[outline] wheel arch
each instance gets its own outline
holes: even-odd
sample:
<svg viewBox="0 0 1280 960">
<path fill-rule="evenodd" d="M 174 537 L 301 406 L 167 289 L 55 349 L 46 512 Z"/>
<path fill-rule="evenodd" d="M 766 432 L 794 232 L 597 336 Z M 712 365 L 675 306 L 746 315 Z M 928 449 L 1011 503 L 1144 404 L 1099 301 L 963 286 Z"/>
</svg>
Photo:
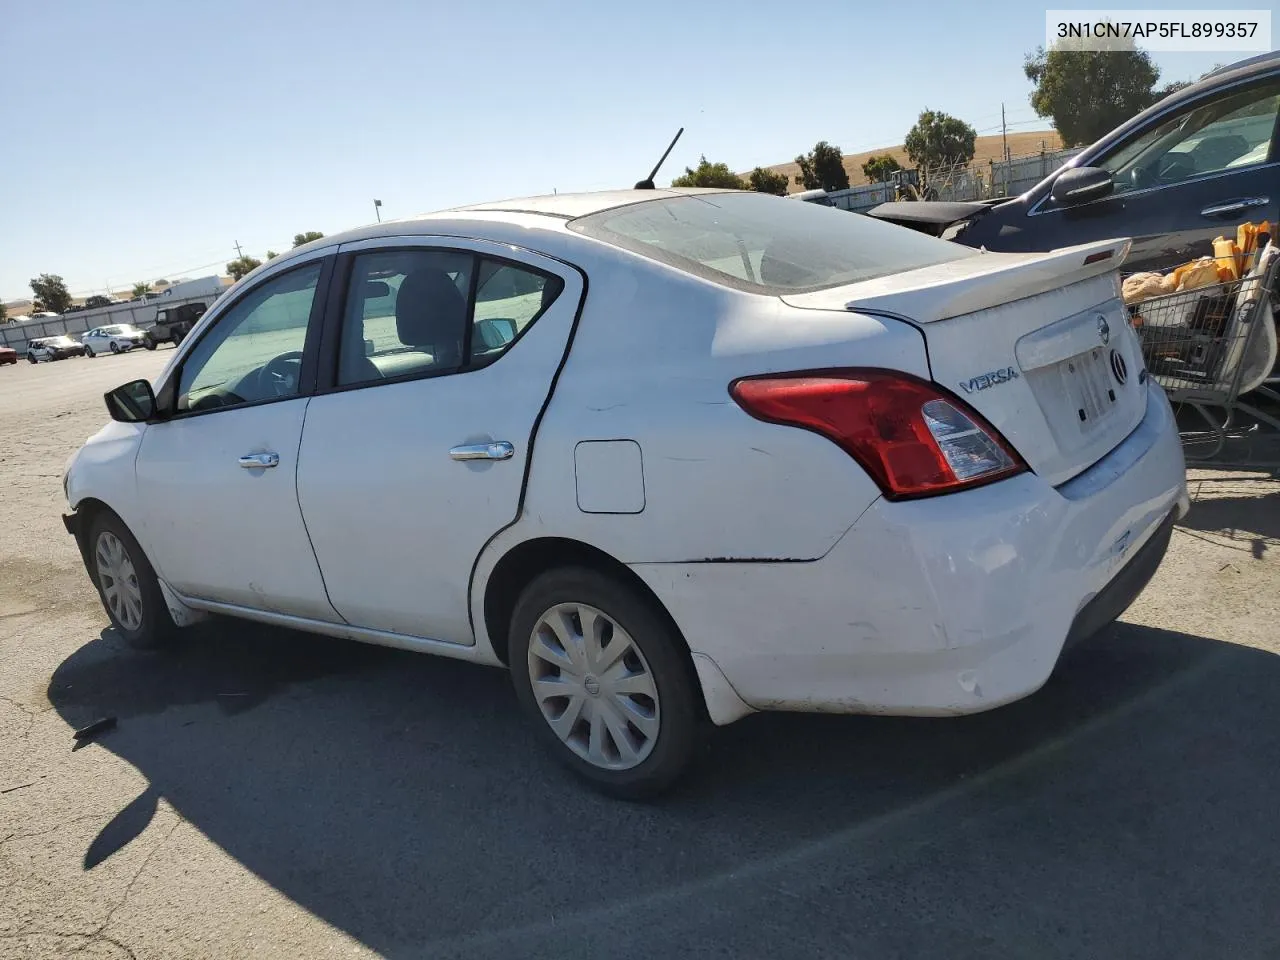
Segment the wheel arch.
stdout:
<svg viewBox="0 0 1280 960">
<path fill-rule="evenodd" d="M 104 513 L 112 515 L 133 532 L 120 513 L 103 500 L 91 496 L 87 496 L 80 499 L 74 506 L 76 520 L 74 531 L 74 537 L 85 565 L 89 570 L 89 536 L 96 518 Z"/>
<path fill-rule="evenodd" d="M 496 563 L 485 581 L 482 607 L 484 624 L 493 652 L 504 665 L 508 663 L 509 624 L 520 594 L 533 579 L 546 571 L 560 567 L 580 566 L 603 573 L 632 589 L 664 622 L 678 639 L 682 657 L 691 679 L 700 691 L 702 687 L 688 642 L 674 619 L 651 587 L 624 563 L 601 549 L 579 540 L 555 537 L 538 537 L 515 544 Z M 708 714 L 704 696 L 698 700 L 705 719 Z"/>
</svg>

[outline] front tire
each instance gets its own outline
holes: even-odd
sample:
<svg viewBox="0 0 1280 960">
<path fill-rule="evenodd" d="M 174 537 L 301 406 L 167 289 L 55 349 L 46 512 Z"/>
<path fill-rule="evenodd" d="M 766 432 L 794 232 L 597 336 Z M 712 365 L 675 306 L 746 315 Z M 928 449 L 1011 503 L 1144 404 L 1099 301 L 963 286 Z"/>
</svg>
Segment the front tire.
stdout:
<svg viewBox="0 0 1280 960">
<path fill-rule="evenodd" d="M 94 358 L 96 355 L 94 351 L 90 346 L 86 346 L 84 355 L 88 358 Z"/>
<path fill-rule="evenodd" d="M 36 364 L 38 361 L 34 354 L 28 354 L 27 360 L 32 364 Z"/>
<path fill-rule="evenodd" d="M 145 342 L 145 348 L 150 351 L 154 351 L 157 347 L 157 344 L 155 340 L 148 338 Z"/>
<path fill-rule="evenodd" d="M 143 551 L 125 524 L 113 514 L 103 510 L 92 522 L 88 544 L 88 566 L 104 607 L 113 625 L 129 646 L 139 649 L 151 649 L 164 645 L 177 630 L 168 610 L 155 573 Z"/>
<path fill-rule="evenodd" d="M 508 649 L 511 674 L 518 698 L 558 760 L 605 794 L 626 799 L 645 799 L 668 789 L 682 774 L 700 742 L 701 726 L 697 685 L 686 659 L 683 640 L 646 598 L 624 583 L 585 568 L 560 568 L 540 575 L 523 591 L 512 616 Z"/>
</svg>

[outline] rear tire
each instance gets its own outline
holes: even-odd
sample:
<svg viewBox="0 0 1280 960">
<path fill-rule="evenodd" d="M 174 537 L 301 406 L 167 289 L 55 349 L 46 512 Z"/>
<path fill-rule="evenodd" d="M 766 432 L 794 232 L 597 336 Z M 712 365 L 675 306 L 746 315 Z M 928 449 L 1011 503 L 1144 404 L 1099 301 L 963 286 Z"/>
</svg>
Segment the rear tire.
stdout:
<svg viewBox="0 0 1280 960">
<path fill-rule="evenodd" d="M 687 767 L 701 740 L 700 692 L 686 657 L 684 642 L 648 600 L 626 584 L 589 569 L 569 567 L 546 571 L 525 588 L 513 612 L 508 646 L 511 673 L 518 699 L 557 759 L 602 792 L 615 797 L 635 800 L 653 797 L 671 787 Z M 555 691 L 563 683 L 565 694 Z"/>
<path fill-rule="evenodd" d="M 104 510 L 95 517 L 90 528 L 87 565 L 104 607 L 113 625 L 128 645 L 136 649 L 153 649 L 164 645 L 171 640 L 177 629 L 168 610 L 155 573 L 143 551 L 125 524 L 114 514 Z"/>
<path fill-rule="evenodd" d="M 115 354 L 119 354 L 121 352 L 118 343 L 114 341 L 110 341 L 110 349 L 111 353 Z"/>
<path fill-rule="evenodd" d="M 88 358 L 94 358 L 96 355 L 94 351 L 91 347 L 86 346 L 84 355 Z"/>
</svg>

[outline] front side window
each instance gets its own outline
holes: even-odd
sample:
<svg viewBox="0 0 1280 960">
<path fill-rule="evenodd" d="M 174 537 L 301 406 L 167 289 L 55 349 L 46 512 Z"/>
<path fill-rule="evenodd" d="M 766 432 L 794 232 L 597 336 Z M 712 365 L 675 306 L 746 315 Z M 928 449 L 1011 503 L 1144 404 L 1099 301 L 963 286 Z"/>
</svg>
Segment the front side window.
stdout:
<svg viewBox="0 0 1280 960">
<path fill-rule="evenodd" d="M 355 257 L 348 288 L 339 357 L 338 385 L 360 384 L 386 379 L 445 373 L 488 363 L 500 357 L 531 322 L 551 303 L 563 285 L 562 280 L 519 266 L 480 257 L 465 252 L 415 249 L 365 253 Z"/>
<path fill-rule="evenodd" d="M 745 192 L 663 198 L 605 210 L 570 221 L 571 229 L 732 288 L 780 296 L 834 287 L 977 255 L 977 251 L 861 215 L 806 202 Z"/>
<path fill-rule="evenodd" d="M 299 392 L 302 354 L 322 265 L 316 262 L 263 282 L 240 299 L 225 312 L 185 359 L 179 376 L 177 406 L 178 411 L 197 411 L 294 396 Z"/>
<path fill-rule="evenodd" d="M 1267 162 L 1280 104 L 1280 80 L 1198 104 L 1168 118 L 1124 144 L 1094 164 L 1112 173 L 1117 193 L 1179 183 L 1200 176 L 1233 170 Z"/>
</svg>

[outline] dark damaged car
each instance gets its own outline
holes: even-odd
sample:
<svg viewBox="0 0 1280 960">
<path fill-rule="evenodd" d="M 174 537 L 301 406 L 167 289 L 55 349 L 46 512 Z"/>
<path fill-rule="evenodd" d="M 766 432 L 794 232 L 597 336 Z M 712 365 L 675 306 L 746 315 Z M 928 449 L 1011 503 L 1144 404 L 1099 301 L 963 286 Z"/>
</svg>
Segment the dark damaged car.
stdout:
<svg viewBox="0 0 1280 960">
<path fill-rule="evenodd" d="M 1234 236 L 1239 222 L 1280 221 L 1280 133 L 1276 130 L 1280 104 L 1280 52 L 1269 53 L 1219 70 L 1167 97 L 1090 146 L 1023 196 L 996 202 L 893 202 L 872 209 L 867 214 L 970 246 L 1005 252 L 1044 251 L 1119 236 L 1134 238 L 1125 271 L 1162 270 L 1212 253 L 1212 240 L 1219 235 Z"/>
</svg>

